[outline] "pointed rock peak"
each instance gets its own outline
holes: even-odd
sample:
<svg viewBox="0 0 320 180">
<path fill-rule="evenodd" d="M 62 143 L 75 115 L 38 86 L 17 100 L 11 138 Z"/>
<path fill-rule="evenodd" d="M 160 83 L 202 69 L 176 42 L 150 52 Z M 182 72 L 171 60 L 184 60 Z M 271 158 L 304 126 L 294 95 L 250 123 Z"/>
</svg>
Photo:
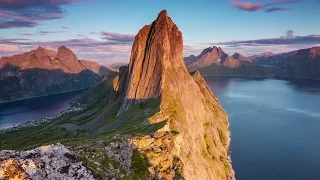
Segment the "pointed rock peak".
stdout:
<svg viewBox="0 0 320 180">
<path fill-rule="evenodd" d="M 44 52 L 51 51 L 40 46 L 35 50 L 38 52 Z"/>
<path fill-rule="evenodd" d="M 61 50 L 59 51 L 63 50 L 72 51 L 70 49 L 64 46 L 60 46 L 58 49 L 58 51 Z"/>
<path fill-rule="evenodd" d="M 75 54 L 70 49 L 65 47 L 66 46 L 62 46 L 58 48 L 57 57 L 57 58 L 61 60 L 65 63 L 69 65 L 66 65 L 70 67 L 70 68 L 79 70 L 80 69 L 79 66 L 78 60 Z"/>
<path fill-rule="evenodd" d="M 35 50 L 46 50 L 46 49 L 40 46 L 37 46 L 39 47 Z"/>
<path fill-rule="evenodd" d="M 198 57 L 204 56 L 203 55 L 208 53 L 212 51 L 214 49 L 211 47 L 209 47 L 205 49 L 200 53 L 200 55 Z"/>
<path fill-rule="evenodd" d="M 167 11 L 166 10 L 162 10 L 158 15 L 157 19 L 153 22 L 156 23 L 158 25 L 168 24 L 169 26 L 174 25 L 173 21 L 172 20 L 168 15 Z M 164 21 L 166 23 L 161 23 Z"/>
<path fill-rule="evenodd" d="M 231 165 L 228 160 L 228 150 L 230 139 L 227 116 L 217 100 L 201 76 L 199 72 L 196 72 L 191 75 L 187 70 L 183 58 L 183 44 L 182 35 L 177 26 L 168 18 L 166 11 L 162 11 L 159 15 L 157 20 L 153 22 L 151 26 L 146 26 L 139 31 L 133 44 L 127 76 L 121 81 L 121 73 L 125 69 L 120 69 L 120 76 L 114 80 L 114 88 L 117 92 L 121 92 L 121 82 L 126 81 L 121 97 L 123 100 L 118 113 L 119 116 L 134 105 L 147 103 L 151 100 L 155 100 L 159 102 L 159 108 L 157 113 L 148 118 L 149 123 L 154 123 L 165 122 L 166 124 L 159 132 L 163 131 L 170 132 L 174 131 L 179 132 L 177 137 L 171 138 L 173 153 L 169 152 L 167 156 L 171 159 L 178 154 L 183 166 L 181 174 L 188 179 L 233 179 L 233 173 Z M 149 160 L 154 167 L 162 167 L 162 160 L 158 161 L 149 156 Z M 166 173 L 159 172 L 159 180 L 164 176 L 168 179 L 175 179 Z M 208 144 L 205 142 L 220 142 L 215 144 Z M 220 158 L 207 158 L 212 156 Z M 214 48 L 210 47 L 209 51 Z M 206 149 L 205 153 L 202 149 Z"/>
<path fill-rule="evenodd" d="M 164 77 L 170 68 L 184 68 L 185 72 L 187 72 L 182 54 L 183 48 L 182 34 L 177 27 L 167 15 L 165 10 L 160 12 L 156 21 L 153 22 L 151 26 L 146 26 L 142 28 L 136 36 L 132 49 L 129 67 L 128 80 L 126 90 L 126 100 L 123 104 L 119 113 L 120 114 L 136 103 L 150 99 L 157 99 L 161 97 L 162 91 L 162 85 L 164 82 Z"/>
<path fill-rule="evenodd" d="M 235 53 L 231 56 L 236 59 L 237 59 L 241 56 L 244 56 L 239 53 Z"/>
<path fill-rule="evenodd" d="M 218 51 L 222 51 L 223 50 L 219 47 L 213 46 L 213 51 L 220 52 Z"/>
<path fill-rule="evenodd" d="M 168 14 L 166 10 L 163 10 L 159 13 L 158 18 L 159 19 L 168 18 Z"/>
<path fill-rule="evenodd" d="M 60 46 L 58 49 L 58 54 L 57 52 L 58 57 L 60 55 L 74 55 L 74 53 L 68 48 L 64 46 Z"/>
<path fill-rule="evenodd" d="M 55 55 L 55 51 L 51 50 L 49 50 L 40 46 L 35 50 L 31 51 L 32 52 L 33 52 L 41 56 L 44 55 L 50 56 L 54 56 Z"/>
</svg>

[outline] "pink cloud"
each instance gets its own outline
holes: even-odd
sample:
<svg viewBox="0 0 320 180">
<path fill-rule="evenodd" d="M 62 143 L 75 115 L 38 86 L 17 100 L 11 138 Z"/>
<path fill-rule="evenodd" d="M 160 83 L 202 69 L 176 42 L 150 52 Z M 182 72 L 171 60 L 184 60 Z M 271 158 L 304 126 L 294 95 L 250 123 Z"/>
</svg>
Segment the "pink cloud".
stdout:
<svg viewBox="0 0 320 180">
<path fill-rule="evenodd" d="M 239 9 L 252 12 L 252 11 L 256 11 L 261 9 L 265 6 L 261 3 L 253 4 L 254 3 L 246 2 L 242 2 L 234 1 L 232 2 L 233 6 L 234 6 Z"/>
<path fill-rule="evenodd" d="M 64 15 L 60 13 L 41 13 L 34 15 L 26 14 L 28 15 L 22 15 L 11 13 L 0 12 L 0 18 L 4 18 L 20 20 L 46 20 L 55 19 L 59 19 L 63 18 Z"/>
<path fill-rule="evenodd" d="M 135 37 L 135 35 L 133 34 L 123 34 L 111 32 L 101 31 L 103 32 L 100 32 L 101 37 L 102 39 L 111 40 L 119 41 L 124 42 L 133 42 L 133 41 Z"/>
<path fill-rule="evenodd" d="M 265 9 L 265 13 L 266 12 L 273 12 L 278 11 L 291 10 L 288 8 L 274 7 L 270 7 L 270 6 L 280 5 L 283 4 L 287 4 L 296 3 L 301 1 L 303 0 L 276 0 L 272 2 L 264 4 L 262 3 L 257 3 L 234 1 L 236 0 L 232 1 L 232 5 L 237 8 L 241 10 L 247 11 L 251 12 L 261 10 L 261 9 Z M 269 7 L 271 8 L 266 9 L 268 7 Z"/>
<path fill-rule="evenodd" d="M 56 19 L 60 19 L 66 16 L 67 14 L 63 7 L 73 3 L 87 0 L 0 0 L 0 8 L 3 12 L 0 12 L 0 29 L 12 28 L 33 27 L 39 25 L 38 21 L 44 21 Z"/>
</svg>

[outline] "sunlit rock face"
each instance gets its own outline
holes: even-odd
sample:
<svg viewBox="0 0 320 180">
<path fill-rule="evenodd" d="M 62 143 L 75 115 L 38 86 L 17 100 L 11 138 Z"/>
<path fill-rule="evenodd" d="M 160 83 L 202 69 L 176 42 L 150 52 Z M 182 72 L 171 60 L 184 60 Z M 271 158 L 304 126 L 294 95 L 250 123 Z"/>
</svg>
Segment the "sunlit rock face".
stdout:
<svg viewBox="0 0 320 180">
<path fill-rule="evenodd" d="M 78 60 L 76 55 L 69 49 L 63 46 L 60 46 L 57 52 L 40 47 L 34 50 L 22 54 L 9 57 L 2 57 L 0 60 L 0 93 L 0 103 L 3 102 L 48 95 L 87 88 L 91 87 L 99 81 L 101 76 L 110 71 L 109 70 L 95 62 L 83 60 Z"/>
<path fill-rule="evenodd" d="M 239 56 L 233 57 L 235 56 L 230 56 L 223 51 L 220 47 L 212 46 L 214 47 L 210 47 L 203 50 L 200 55 L 197 56 L 198 60 L 188 65 L 188 68 L 190 72 L 201 69 L 202 68 L 207 67 L 213 64 L 215 64 L 221 66 L 232 68 L 235 68 L 239 66 L 245 60 L 247 61 L 244 56 Z M 185 61 L 189 59 L 187 58 L 185 58 Z"/>
<path fill-rule="evenodd" d="M 166 157 L 168 163 L 175 164 L 175 159 L 179 159 L 179 168 L 182 176 L 186 179 L 234 179 L 234 172 L 231 166 L 228 151 L 230 143 L 230 134 L 228 128 L 229 124 L 227 115 L 216 98 L 209 89 L 201 75 L 197 72 L 190 74 L 185 65 L 182 54 L 183 46 L 182 34 L 165 11 L 160 12 L 157 19 L 150 25 L 144 26 L 139 32 L 135 38 L 132 50 L 125 90 L 125 96 L 118 115 L 120 115 L 133 105 L 147 102 L 153 99 L 160 100 L 160 109 L 158 113 L 149 118 L 149 123 L 154 123 L 166 121 L 166 125 L 158 131 L 177 132 L 165 141 L 168 146 L 168 150 L 166 154 L 162 153 L 159 157 Z M 147 137 L 144 139 L 135 141 L 139 149 L 144 149 L 149 146 L 153 147 L 155 142 L 154 138 Z M 154 159 L 156 153 L 156 148 L 148 148 L 152 150 L 144 152 L 152 164 L 163 164 L 163 159 Z M 166 173 L 160 170 L 161 178 L 170 179 L 175 174 Z M 152 175 L 154 170 L 149 169 Z M 233 65 L 231 61 L 226 63 Z M 218 50 L 222 56 L 222 51 Z"/>
<path fill-rule="evenodd" d="M 45 179 L 94 179 L 90 172 L 83 166 L 81 162 L 76 161 L 76 156 L 68 149 L 64 146 L 60 144 L 56 144 L 54 145 L 42 146 L 35 149 L 30 150 L 26 151 L 5 151 L 7 150 L 0 151 L 0 179 L 15 179 L 19 180 L 32 179 L 36 180 Z"/>
</svg>

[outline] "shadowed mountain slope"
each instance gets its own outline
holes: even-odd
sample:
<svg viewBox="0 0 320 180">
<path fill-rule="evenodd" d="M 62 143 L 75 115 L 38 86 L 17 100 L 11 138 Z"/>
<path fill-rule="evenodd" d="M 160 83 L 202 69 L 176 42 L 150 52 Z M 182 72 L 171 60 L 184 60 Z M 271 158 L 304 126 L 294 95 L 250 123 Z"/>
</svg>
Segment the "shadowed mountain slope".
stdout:
<svg viewBox="0 0 320 180">
<path fill-rule="evenodd" d="M 58 49 L 58 52 L 57 52 L 40 47 L 35 50 L 19 55 L 15 55 L 10 57 L 2 57 L 0 60 L 0 92 L 3 92 L 0 96 L 0 102 L 16 100 L 35 97 L 82 89 L 91 87 L 100 80 L 100 76 L 109 71 L 108 69 L 95 62 L 87 61 L 79 61 L 74 53 L 69 49 L 63 46 Z"/>
</svg>

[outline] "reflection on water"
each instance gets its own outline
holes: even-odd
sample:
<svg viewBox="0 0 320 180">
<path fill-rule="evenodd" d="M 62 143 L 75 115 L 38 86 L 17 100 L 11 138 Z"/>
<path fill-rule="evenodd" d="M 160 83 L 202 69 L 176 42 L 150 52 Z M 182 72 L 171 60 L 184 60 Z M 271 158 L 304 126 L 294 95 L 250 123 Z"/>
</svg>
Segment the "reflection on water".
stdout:
<svg viewBox="0 0 320 180">
<path fill-rule="evenodd" d="M 300 109 L 290 108 L 291 109 L 286 109 L 286 111 L 292 112 L 305 115 L 315 117 L 320 117 L 320 113 L 312 111 Z"/>
<path fill-rule="evenodd" d="M 85 91 L 77 91 L 55 95 L 50 96 L 31 99 L 1 104 L 0 105 L 0 129 L 6 128 L 13 125 L 20 124 L 28 121 L 37 119 L 41 118 L 58 113 L 69 108 L 69 102 L 73 100 Z"/>
<path fill-rule="evenodd" d="M 231 147 L 233 164 L 236 174 L 237 180 L 311 180 L 320 179 L 320 142 L 318 139 L 320 136 L 320 93 L 320 81 L 301 79 L 287 80 L 244 78 L 206 77 L 205 78 L 210 88 L 218 97 L 222 105 L 226 110 L 229 116 L 230 126 L 232 137 Z"/>
<path fill-rule="evenodd" d="M 289 86 L 290 85 L 298 91 L 303 91 L 307 93 L 314 94 L 320 94 L 320 81 L 311 80 L 301 79 L 289 79 L 288 82 Z"/>
</svg>

